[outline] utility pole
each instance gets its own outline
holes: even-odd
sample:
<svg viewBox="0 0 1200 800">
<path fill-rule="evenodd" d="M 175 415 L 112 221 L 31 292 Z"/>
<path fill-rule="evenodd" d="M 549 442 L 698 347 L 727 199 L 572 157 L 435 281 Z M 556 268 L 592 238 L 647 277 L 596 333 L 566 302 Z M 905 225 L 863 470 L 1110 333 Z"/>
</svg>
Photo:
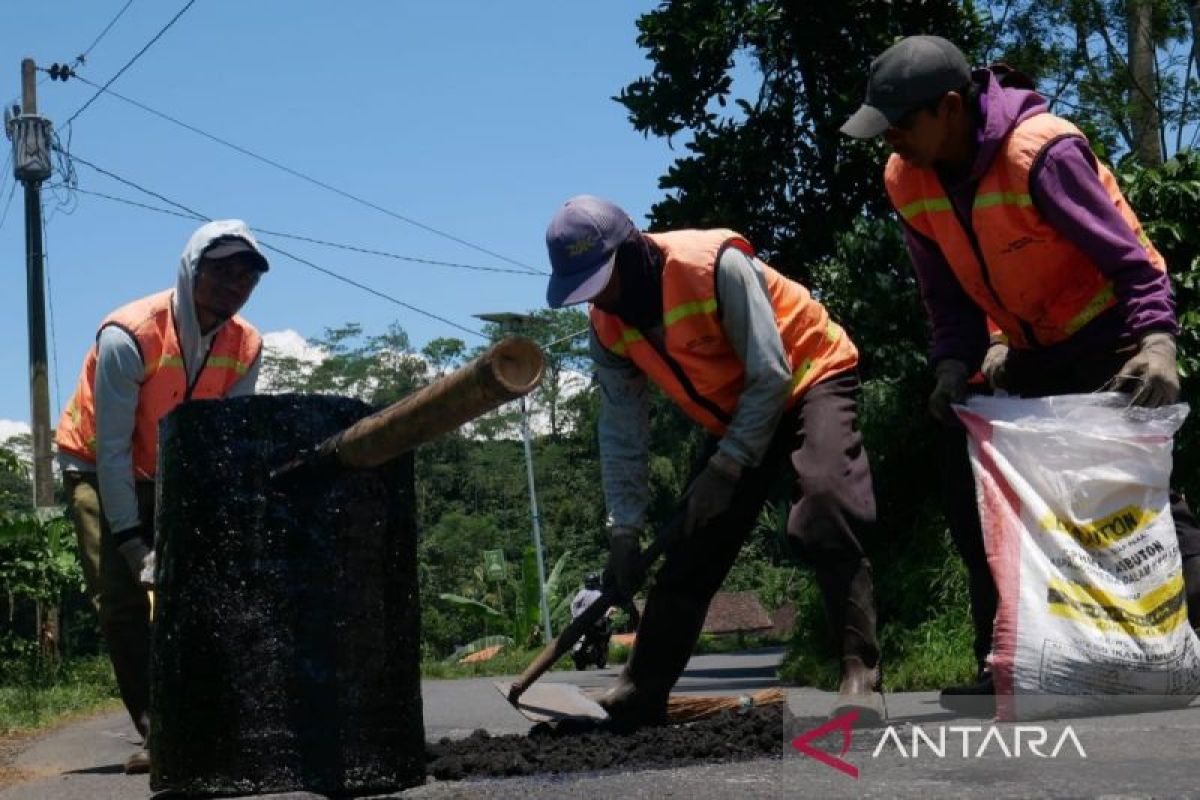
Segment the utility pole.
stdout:
<svg viewBox="0 0 1200 800">
<path fill-rule="evenodd" d="M 541 531 L 541 520 L 537 498 L 533 466 L 528 404 L 526 396 L 520 398 L 522 421 L 522 434 L 527 471 L 527 477 L 530 499 L 533 535 L 538 573 L 540 606 L 543 632 L 543 642 L 548 644 L 552 637 L 551 621 L 546 590 L 546 576 Z M 479 319 L 497 324 L 504 333 L 515 333 L 522 326 L 536 320 L 533 316 L 505 312 L 501 313 L 474 315 Z"/>
<path fill-rule="evenodd" d="M 54 494 L 50 434 L 48 372 L 41 203 L 41 183 L 51 175 L 50 143 L 51 121 L 37 115 L 36 88 L 36 66 L 33 59 L 26 58 L 21 63 L 22 103 L 19 115 L 8 114 L 7 128 L 13 143 L 14 178 L 24 183 L 27 293 L 27 322 L 28 326 L 32 438 L 33 448 L 33 501 L 35 509 L 54 505 Z"/>
<path fill-rule="evenodd" d="M 37 115 L 36 90 L 36 63 L 27 57 L 21 63 L 22 101 L 20 109 L 5 109 L 6 131 L 12 141 L 12 156 L 15 180 L 24 183 L 27 293 L 27 316 L 29 347 L 31 418 L 33 453 L 33 504 L 36 512 L 54 505 L 54 493 L 50 438 L 48 367 L 46 340 L 41 193 L 41 183 L 51 175 L 50 145 L 51 121 Z M 48 664 L 58 663 L 59 611 L 56 603 L 50 602 L 43 617 L 40 602 L 38 606 L 38 635 L 40 652 Z"/>
</svg>

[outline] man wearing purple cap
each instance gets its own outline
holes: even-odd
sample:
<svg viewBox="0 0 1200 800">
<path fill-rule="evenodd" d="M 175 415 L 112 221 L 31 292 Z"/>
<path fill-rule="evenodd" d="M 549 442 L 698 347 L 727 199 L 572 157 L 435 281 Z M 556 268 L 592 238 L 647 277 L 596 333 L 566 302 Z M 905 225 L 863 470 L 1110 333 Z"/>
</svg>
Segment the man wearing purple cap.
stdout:
<svg viewBox="0 0 1200 800">
<path fill-rule="evenodd" d="M 193 233 L 180 260 L 175 287 L 124 305 L 102 320 L 73 395 L 55 431 L 69 515 L 75 526 L 87 588 L 96 607 L 123 702 L 141 736 L 148 735 L 150 640 L 150 604 L 146 589 L 153 583 L 153 534 L 158 421 L 175 406 L 189 399 L 229 397 L 254 393 L 263 341 L 254 327 L 237 315 L 268 266 L 247 226 L 238 219 L 208 222 Z M 149 771 L 150 751 L 145 743 L 125 764 L 126 773 Z"/>
<path fill-rule="evenodd" d="M 610 552 L 604 580 L 630 599 L 643 582 L 640 543 L 648 500 L 648 378 L 710 434 L 707 448 L 683 498 L 681 539 L 671 544 L 647 600 L 633 652 L 618 681 L 599 701 L 616 721 L 631 725 L 663 723 L 669 693 L 687 664 L 710 604 L 756 521 L 775 475 L 789 463 L 795 482 L 787 538 L 797 556 L 814 567 L 843 669 L 835 713 L 854 710 L 865 723 L 883 719 L 880 668 L 870 564 L 863 546 L 877 518 L 870 469 L 856 421 L 858 353 L 849 338 L 800 284 L 789 280 L 758 259 L 746 239 L 730 230 L 684 230 L 654 234 L 640 232 L 622 209 L 596 197 L 579 195 L 560 208 L 547 228 L 547 244 L 553 271 L 546 297 L 552 308 L 590 301 L 591 351 L 601 392 L 599 431 L 602 473 L 610 526 Z"/>
<path fill-rule="evenodd" d="M 1108 169 L 1098 161 L 1083 134 L 1067 120 L 1052 115 L 1028 78 L 1003 66 L 971 71 L 958 47 L 937 36 L 904 38 L 871 63 L 866 102 L 843 126 L 842 132 L 861 139 L 882 136 L 894 151 L 885 170 L 886 189 L 899 214 L 933 332 L 932 356 L 937 383 L 928 403 L 932 414 L 947 425 L 943 482 L 952 537 L 968 568 L 979 674 L 976 684 L 945 689 L 941 703 L 952 710 L 993 709 L 994 688 L 988 664 L 997 597 L 984 549 L 965 437 L 950 406 L 966 398 L 968 377 L 980 369 L 991 387 L 1029 398 L 1107 389 L 1131 391 L 1133 404 L 1152 407 L 1176 402 L 1180 391 L 1175 352 L 1176 314 L 1166 267 Z M 1172 510 L 1181 550 L 1190 622 L 1200 626 L 1200 529 L 1182 496 L 1172 495 Z"/>
</svg>

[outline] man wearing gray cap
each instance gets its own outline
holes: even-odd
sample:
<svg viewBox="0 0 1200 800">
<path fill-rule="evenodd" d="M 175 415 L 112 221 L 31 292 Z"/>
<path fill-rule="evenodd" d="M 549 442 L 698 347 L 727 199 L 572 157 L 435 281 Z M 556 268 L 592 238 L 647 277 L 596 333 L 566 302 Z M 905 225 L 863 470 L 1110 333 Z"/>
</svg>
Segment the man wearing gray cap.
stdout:
<svg viewBox="0 0 1200 800">
<path fill-rule="evenodd" d="M 878 722 L 883 715 L 871 569 L 863 548 L 877 518 L 869 464 L 856 423 L 858 353 L 850 339 L 805 288 L 758 260 L 746 239 L 728 229 L 641 233 L 622 209 L 600 198 L 581 194 L 564 203 L 548 226 L 547 243 L 552 269 L 546 300 L 553 308 L 590 301 L 591 350 L 601 393 L 599 432 L 602 474 L 610 525 L 610 552 L 604 580 L 630 599 L 643 582 L 640 545 L 648 499 L 648 378 L 711 436 L 682 501 L 682 538 L 670 546 L 646 603 L 633 652 L 617 683 L 599 700 L 616 722 L 635 725 L 665 722 L 668 694 L 687 664 L 710 604 L 756 521 L 775 476 L 790 465 L 794 500 L 786 527 L 794 554 L 815 568 L 843 671 L 835 713 L 857 711 L 862 722 Z"/>
<path fill-rule="evenodd" d="M 954 710 L 993 709 L 994 686 L 988 664 L 997 598 L 983 545 L 965 437 L 950 406 L 967 395 L 968 377 L 980 369 L 990 386 L 1029 398 L 1106 389 L 1130 391 L 1133 405 L 1156 406 L 1177 402 L 1179 391 L 1174 338 L 1178 326 L 1165 263 L 1144 232 L 1109 170 L 1096 158 L 1083 134 L 1071 122 L 1053 115 L 1028 78 L 1003 66 L 971 71 L 958 47 L 937 36 L 912 36 L 889 48 L 871 64 L 865 103 L 841 129 L 857 139 L 882 136 L 894 151 L 885 168 L 885 187 L 900 219 L 934 335 L 931 356 L 937 383 L 928 403 L 932 414 L 946 425 L 943 483 L 952 537 L 968 568 L 979 674 L 976 684 L 944 690 L 942 704 Z M 1200 529 L 1182 497 L 1173 494 L 1172 510 L 1181 549 L 1191 623 L 1200 625 Z"/>
<path fill-rule="evenodd" d="M 263 341 L 253 326 L 237 315 L 269 265 L 246 225 L 237 219 L 206 223 L 192 234 L 180 260 L 175 287 L 124 305 L 103 319 L 85 361 L 74 395 L 65 408 L 55 434 L 69 514 L 76 530 L 87 589 L 96 607 L 122 698 L 139 734 L 148 735 L 150 642 L 149 629 L 151 609 L 147 588 L 153 584 L 153 535 L 158 421 L 174 407 L 190 399 L 230 397 L 254 393 Z M 151 760 L 147 742 L 124 764 L 127 772 L 148 772 Z"/>
</svg>

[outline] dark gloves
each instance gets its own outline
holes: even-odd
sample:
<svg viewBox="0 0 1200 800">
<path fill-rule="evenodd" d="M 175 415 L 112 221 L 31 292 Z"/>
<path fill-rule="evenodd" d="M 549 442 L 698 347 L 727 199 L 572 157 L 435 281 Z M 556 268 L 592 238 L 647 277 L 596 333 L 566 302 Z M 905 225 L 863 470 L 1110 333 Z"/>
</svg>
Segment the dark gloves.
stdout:
<svg viewBox="0 0 1200 800">
<path fill-rule="evenodd" d="M 995 342 L 989 348 L 982 363 L 981 372 L 993 390 L 1007 390 L 1007 377 L 1006 368 L 1009 351 L 1009 346 L 1001 342 Z"/>
<path fill-rule="evenodd" d="M 1127 361 L 1105 388 L 1132 393 L 1131 405 L 1153 408 L 1173 404 L 1179 399 L 1180 383 L 1176 360 L 1176 347 L 1174 337 L 1166 332 L 1147 333 L 1142 339 L 1138 353 Z"/>
<path fill-rule="evenodd" d="M 946 359 L 937 363 L 935 369 L 936 385 L 929 399 L 929 411 L 938 421 L 951 426 L 960 424 L 951 406 L 956 403 L 960 403 L 966 398 L 968 373 L 967 367 L 963 362 L 953 359 Z"/>
<path fill-rule="evenodd" d="M 710 459 L 708 463 L 687 489 L 686 495 L 686 516 L 682 532 L 683 538 L 688 538 L 697 530 L 712 522 L 715 518 L 728 511 L 733 502 L 735 488 L 741 473 L 741 465 L 718 450 Z"/>
<path fill-rule="evenodd" d="M 143 534 L 143 527 L 139 526 L 118 532 L 114 534 L 117 544 L 117 550 L 127 564 L 136 582 L 141 586 L 147 588 L 152 588 L 154 584 L 154 553 L 147 544 Z"/>
<path fill-rule="evenodd" d="M 603 581 L 605 588 L 615 588 L 622 599 L 629 600 L 640 590 L 645 578 L 645 573 L 640 545 L 640 530 L 631 527 L 617 526 L 611 530 L 610 535 L 608 560 L 604 572 Z"/>
</svg>

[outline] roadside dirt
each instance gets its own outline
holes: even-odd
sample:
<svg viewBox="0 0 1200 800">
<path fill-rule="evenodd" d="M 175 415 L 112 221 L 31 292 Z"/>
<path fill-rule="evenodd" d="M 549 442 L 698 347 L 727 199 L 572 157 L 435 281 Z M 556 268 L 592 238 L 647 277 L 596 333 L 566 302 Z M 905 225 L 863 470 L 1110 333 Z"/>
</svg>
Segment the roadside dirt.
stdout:
<svg viewBox="0 0 1200 800">
<path fill-rule="evenodd" d="M 428 775 L 444 782 L 476 777 L 517 776 L 538 773 L 560 773 L 621 768 L 652 768 L 702 762 L 734 761 L 781 755 L 785 744 L 785 724 L 792 728 L 791 714 L 786 715 L 782 705 L 741 713 L 725 712 L 713 718 L 685 725 L 646 728 L 625 734 L 599 724 L 539 724 L 526 736 L 514 735 L 492 736 L 482 729 L 461 740 L 444 739 L 426 744 Z"/>
</svg>

